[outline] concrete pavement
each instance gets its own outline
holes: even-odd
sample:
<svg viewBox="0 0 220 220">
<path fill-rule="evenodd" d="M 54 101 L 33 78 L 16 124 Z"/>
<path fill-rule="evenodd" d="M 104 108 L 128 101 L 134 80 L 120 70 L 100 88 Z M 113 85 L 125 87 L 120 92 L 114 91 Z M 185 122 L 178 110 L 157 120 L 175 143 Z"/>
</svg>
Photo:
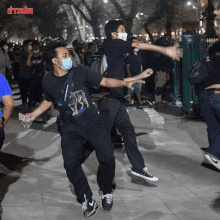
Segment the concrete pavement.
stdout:
<svg viewBox="0 0 220 220">
<path fill-rule="evenodd" d="M 101 211 L 100 206 L 94 215 L 88 219 L 94 220 L 195 220 L 220 220 L 220 214 L 220 174 L 218 170 L 208 163 L 203 161 L 204 151 L 208 144 L 206 132 L 206 126 L 204 122 L 183 120 L 177 112 L 172 111 L 172 107 L 161 113 L 149 108 L 139 109 L 129 107 L 128 111 L 136 131 L 139 148 L 145 159 L 146 165 L 151 173 L 159 178 L 159 182 L 149 182 L 133 176 L 128 172 L 129 160 L 121 148 L 115 148 L 116 166 L 116 174 L 115 178 L 116 186 L 114 193 L 114 205 L 112 211 L 107 214 Z M 40 124 L 34 123 L 30 129 L 23 129 L 17 119 L 17 113 L 22 110 L 17 89 L 14 89 L 16 107 L 12 118 L 5 129 L 6 135 L 5 143 L 2 152 L 21 157 L 35 158 L 30 163 L 21 163 L 17 157 L 11 157 L 12 163 L 0 163 L 0 176 L 1 220 L 75 220 L 84 219 L 81 209 L 81 205 L 76 201 L 73 189 L 66 176 L 60 149 L 60 139 L 55 123 L 57 111 L 55 111 L 47 124 Z M 98 163 L 93 153 L 83 166 L 96 200 L 100 202 L 96 177 Z"/>
</svg>

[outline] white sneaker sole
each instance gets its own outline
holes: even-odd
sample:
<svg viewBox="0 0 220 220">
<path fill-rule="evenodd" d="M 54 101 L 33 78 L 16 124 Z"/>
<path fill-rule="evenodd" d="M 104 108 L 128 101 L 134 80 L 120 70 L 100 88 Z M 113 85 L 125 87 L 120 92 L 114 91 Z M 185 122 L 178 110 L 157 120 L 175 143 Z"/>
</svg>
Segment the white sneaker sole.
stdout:
<svg viewBox="0 0 220 220">
<path fill-rule="evenodd" d="M 153 182 L 158 181 L 158 178 L 156 177 L 152 177 L 152 178 L 141 175 L 133 171 L 131 171 L 132 172 L 130 173 L 134 175 L 142 178 L 150 181 L 155 181 Z"/>
<path fill-rule="evenodd" d="M 218 159 L 217 163 L 213 160 L 211 156 L 207 154 L 205 154 L 204 157 L 206 160 L 218 169 L 220 170 L 220 162 Z"/>
</svg>

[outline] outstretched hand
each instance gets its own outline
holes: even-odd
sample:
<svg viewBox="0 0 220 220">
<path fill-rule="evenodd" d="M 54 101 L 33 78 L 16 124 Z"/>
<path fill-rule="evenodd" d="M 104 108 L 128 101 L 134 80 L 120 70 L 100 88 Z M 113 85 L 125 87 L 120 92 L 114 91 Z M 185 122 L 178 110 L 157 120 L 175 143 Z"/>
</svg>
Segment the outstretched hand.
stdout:
<svg viewBox="0 0 220 220">
<path fill-rule="evenodd" d="M 137 80 L 141 80 L 140 82 L 143 83 L 145 82 L 143 81 L 140 79 L 144 79 L 147 78 L 153 74 L 153 70 L 149 68 L 147 69 L 140 74 L 134 77 L 126 78 L 123 80 L 127 82 Z M 140 81 L 136 81 L 138 82 Z"/>
<path fill-rule="evenodd" d="M 172 46 L 170 47 L 166 47 L 165 50 L 165 55 L 166 55 L 174 60 L 180 61 L 180 58 L 184 57 L 183 56 L 183 49 L 181 48 L 177 48 L 176 46 Z"/>
</svg>

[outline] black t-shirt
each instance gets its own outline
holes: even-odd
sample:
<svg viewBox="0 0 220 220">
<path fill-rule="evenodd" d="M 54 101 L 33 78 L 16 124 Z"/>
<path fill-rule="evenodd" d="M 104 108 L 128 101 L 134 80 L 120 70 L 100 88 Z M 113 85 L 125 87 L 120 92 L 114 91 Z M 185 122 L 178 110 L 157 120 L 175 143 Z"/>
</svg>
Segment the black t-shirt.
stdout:
<svg viewBox="0 0 220 220">
<path fill-rule="evenodd" d="M 132 46 L 132 41 L 124 41 L 120 39 L 113 39 L 104 45 L 105 53 L 105 54 L 107 57 L 107 62 L 108 66 L 107 73 L 105 76 L 109 78 L 113 78 L 123 80 L 124 78 L 124 54 L 127 53 L 132 53 L 132 49 L 131 44 Z M 109 89 L 110 93 L 116 98 L 120 98 L 119 99 L 123 98 L 123 88 L 121 87 L 119 88 L 113 88 Z"/>
<path fill-rule="evenodd" d="M 136 54 L 131 54 L 127 57 L 126 62 L 126 64 L 130 64 L 130 71 L 132 76 L 135 76 L 141 73 L 142 59 L 140 55 L 139 54 L 135 55 Z"/>
<path fill-rule="evenodd" d="M 32 68 L 32 72 L 31 77 L 41 77 L 42 75 L 43 70 L 44 72 L 44 63 L 42 55 L 40 55 L 36 57 L 32 56 L 31 58 Z"/>
<path fill-rule="evenodd" d="M 89 96 L 88 91 L 88 85 L 93 86 L 99 86 L 99 85 L 103 78 L 103 76 L 97 73 L 92 71 L 86 67 L 78 66 L 80 67 L 72 67 L 75 68 L 72 80 L 73 81 L 70 87 L 70 94 L 67 107 L 65 112 L 69 117 L 70 121 L 65 121 L 65 126 L 71 128 L 71 131 L 75 130 L 79 130 L 86 127 L 91 126 L 96 122 L 99 117 L 97 110 Z M 47 101 L 56 102 L 61 109 L 62 107 L 62 102 L 64 86 L 67 79 L 69 73 L 61 77 L 56 77 L 52 71 L 49 75 L 44 78 L 42 83 L 44 94 L 44 99 Z M 64 119 L 64 115 L 59 115 Z"/>
</svg>

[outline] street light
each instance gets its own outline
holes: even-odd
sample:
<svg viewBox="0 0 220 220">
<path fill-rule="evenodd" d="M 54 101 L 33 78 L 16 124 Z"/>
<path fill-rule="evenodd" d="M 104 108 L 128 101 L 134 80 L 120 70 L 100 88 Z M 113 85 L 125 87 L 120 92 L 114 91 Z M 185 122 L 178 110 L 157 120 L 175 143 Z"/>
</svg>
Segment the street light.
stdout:
<svg viewBox="0 0 220 220">
<path fill-rule="evenodd" d="M 199 12 L 199 8 L 197 7 L 193 4 L 191 3 L 193 2 L 188 1 L 187 4 L 187 6 L 191 6 L 193 10 L 194 9 L 196 13 L 196 21 L 199 21 L 199 15 L 198 17 L 199 13 L 198 10 Z"/>
<path fill-rule="evenodd" d="M 187 2 L 188 7 L 189 6 L 193 4 L 191 2 Z"/>
</svg>

